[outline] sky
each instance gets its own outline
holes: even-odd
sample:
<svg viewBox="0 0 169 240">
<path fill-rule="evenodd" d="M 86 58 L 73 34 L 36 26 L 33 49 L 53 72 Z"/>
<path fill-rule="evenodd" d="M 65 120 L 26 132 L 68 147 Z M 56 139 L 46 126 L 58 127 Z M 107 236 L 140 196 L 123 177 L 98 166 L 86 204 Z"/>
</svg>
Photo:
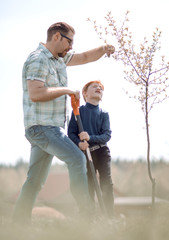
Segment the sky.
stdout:
<svg viewBox="0 0 169 240">
<path fill-rule="evenodd" d="M 149 38 L 157 26 L 162 32 L 161 43 L 162 47 L 161 52 L 169 61 L 169 35 L 168 26 L 169 18 L 168 14 L 169 4 L 168 0 L 144 0 L 140 1 L 126 0 L 106 0 L 102 1 L 92 0 L 64 0 L 60 1 L 54 0 L 43 1 L 39 0 L 31 0 L 27 1 L 21 0 L 8 0 L 1 2 L 0 13 L 0 27 L 1 31 L 0 44 L 0 109 L 0 164 L 15 164 L 21 157 L 25 162 L 29 162 L 30 146 L 29 142 L 25 139 L 24 132 L 22 104 L 22 67 L 28 55 L 38 47 L 39 42 L 46 42 L 46 32 L 48 27 L 52 24 L 58 21 L 63 21 L 68 23 L 74 27 L 76 31 L 73 48 L 74 53 L 82 52 L 103 45 L 103 41 L 99 39 L 92 25 L 87 19 L 96 20 L 100 25 L 105 23 L 104 17 L 110 10 L 117 21 L 123 20 L 126 10 L 130 11 L 129 22 L 136 44 L 142 42 L 145 36 Z M 126 86 L 123 71 L 123 65 L 112 58 L 103 57 L 95 62 L 80 66 L 67 67 L 69 88 L 81 90 L 84 84 L 91 80 L 99 79 L 104 83 L 105 89 L 103 99 L 100 105 L 109 112 L 112 132 L 112 137 L 108 144 L 110 148 L 112 157 L 114 159 L 138 160 L 140 158 L 146 158 L 146 139 L 144 115 L 141 109 L 140 103 L 136 102 L 128 97 L 123 89 Z M 156 105 L 150 114 L 151 157 L 156 160 L 163 158 L 168 161 L 169 159 L 169 99 L 161 104 Z M 80 104 L 84 104 L 83 99 Z M 113 45 L 114 41 L 109 43 Z"/>
</svg>

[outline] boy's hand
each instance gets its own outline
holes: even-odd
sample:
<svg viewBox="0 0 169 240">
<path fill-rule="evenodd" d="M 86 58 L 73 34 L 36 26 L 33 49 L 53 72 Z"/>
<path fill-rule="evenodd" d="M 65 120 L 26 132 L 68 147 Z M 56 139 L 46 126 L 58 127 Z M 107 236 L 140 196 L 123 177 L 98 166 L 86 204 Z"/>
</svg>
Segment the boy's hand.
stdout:
<svg viewBox="0 0 169 240">
<path fill-rule="evenodd" d="M 81 150 L 84 151 L 89 147 L 89 144 L 85 141 L 83 142 L 79 142 L 79 144 L 78 145 Z"/>
<path fill-rule="evenodd" d="M 89 141 L 90 137 L 87 132 L 84 132 L 84 131 L 80 133 L 79 136 L 80 140 L 82 141 L 86 140 L 84 141 Z"/>
</svg>

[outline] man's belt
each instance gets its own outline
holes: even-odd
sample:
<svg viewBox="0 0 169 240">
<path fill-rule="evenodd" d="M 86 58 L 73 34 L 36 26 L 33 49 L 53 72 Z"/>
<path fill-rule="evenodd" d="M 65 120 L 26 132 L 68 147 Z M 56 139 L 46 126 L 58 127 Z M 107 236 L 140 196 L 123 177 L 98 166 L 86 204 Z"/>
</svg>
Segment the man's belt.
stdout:
<svg viewBox="0 0 169 240">
<path fill-rule="evenodd" d="M 98 144 L 100 145 L 96 145 L 92 147 L 90 147 L 90 150 L 91 152 L 103 147 L 108 146 L 105 144 Z"/>
</svg>

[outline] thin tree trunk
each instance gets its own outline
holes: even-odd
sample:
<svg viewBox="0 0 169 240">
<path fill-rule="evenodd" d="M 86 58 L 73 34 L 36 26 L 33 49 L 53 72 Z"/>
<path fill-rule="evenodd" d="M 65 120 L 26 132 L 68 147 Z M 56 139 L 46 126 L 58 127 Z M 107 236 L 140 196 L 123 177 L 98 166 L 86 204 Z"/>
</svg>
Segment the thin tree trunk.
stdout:
<svg viewBox="0 0 169 240">
<path fill-rule="evenodd" d="M 152 204 L 154 207 L 155 199 L 155 180 L 152 176 L 151 171 L 150 156 L 150 137 L 149 132 L 148 111 L 148 82 L 146 85 L 146 95 L 145 110 L 145 114 L 146 128 L 147 144 L 147 158 L 148 170 L 148 174 L 152 184 Z"/>
</svg>

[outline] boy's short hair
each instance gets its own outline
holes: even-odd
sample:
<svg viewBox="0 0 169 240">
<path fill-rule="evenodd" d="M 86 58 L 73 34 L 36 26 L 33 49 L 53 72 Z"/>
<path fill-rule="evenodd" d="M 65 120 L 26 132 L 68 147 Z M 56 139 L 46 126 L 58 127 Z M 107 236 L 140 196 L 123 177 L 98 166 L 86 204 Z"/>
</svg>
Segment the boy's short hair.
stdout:
<svg viewBox="0 0 169 240">
<path fill-rule="evenodd" d="M 85 85 L 82 90 L 82 94 L 85 101 L 86 103 L 85 94 L 86 93 L 88 88 L 91 84 L 96 83 L 100 85 L 103 91 L 104 91 L 104 86 L 101 82 L 100 80 L 95 80 L 91 81 L 86 84 Z"/>
</svg>

